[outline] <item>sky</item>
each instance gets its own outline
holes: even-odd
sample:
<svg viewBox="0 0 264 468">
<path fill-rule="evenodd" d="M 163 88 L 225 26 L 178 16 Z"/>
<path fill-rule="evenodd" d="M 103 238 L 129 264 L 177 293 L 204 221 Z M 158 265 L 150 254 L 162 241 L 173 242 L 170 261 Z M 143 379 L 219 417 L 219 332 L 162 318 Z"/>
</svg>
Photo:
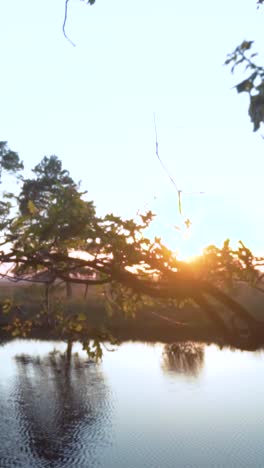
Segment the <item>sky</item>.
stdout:
<svg viewBox="0 0 264 468">
<path fill-rule="evenodd" d="M 197 1 L 153 0 L 99 0 L 91 7 L 78 0 L 69 0 L 66 32 L 77 47 L 72 46 L 63 35 L 64 0 L 1 0 L 0 5 L 0 49 L 1 53 L 0 96 L 0 140 L 7 141 L 11 149 L 18 152 L 25 164 L 25 176 L 46 155 L 57 154 L 76 182 L 82 180 L 82 186 L 94 201 L 99 214 L 111 212 L 124 217 L 134 217 L 138 210 L 150 209 L 157 214 L 150 234 L 160 236 L 174 251 L 179 249 L 184 257 L 200 253 L 202 247 L 214 243 L 220 245 L 228 236 L 234 244 L 241 238 L 256 254 L 264 254 L 263 182 L 264 168 L 264 130 L 254 134 L 247 112 L 248 95 L 238 95 L 233 87 L 245 74 L 232 74 L 223 64 L 227 54 L 245 39 L 256 41 L 255 50 L 260 53 L 259 62 L 264 64 L 262 43 L 263 39 L 264 9 L 257 10 L 254 0 Z M 178 212 L 177 193 L 156 157 L 153 113 L 155 113 L 160 156 L 179 188 L 187 192 L 204 191 L 203 195 L 182 195 L 183 217 Z M 184 221 L 188 217 L 193 222 L 187 234 Z"/>
</svg>

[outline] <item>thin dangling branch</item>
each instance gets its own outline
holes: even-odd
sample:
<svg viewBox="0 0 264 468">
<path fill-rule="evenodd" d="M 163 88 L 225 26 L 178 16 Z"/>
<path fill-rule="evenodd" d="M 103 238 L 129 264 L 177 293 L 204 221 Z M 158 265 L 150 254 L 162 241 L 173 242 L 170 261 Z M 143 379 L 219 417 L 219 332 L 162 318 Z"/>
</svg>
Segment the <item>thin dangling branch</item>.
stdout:
<svg viewBox="0 0 264 468">
<path fill-rule="evenodd" d="M 159 154 L 159 150 L 157 132 L 155 113 L 153 114 L 154 120 L 155 133 L 156 141 L 156 155 L 160 163 L 177 192 L 178 196 L 178 207 L 180 215 L 182 215 L 182 194 L 189 194 L 187 195 L 194 194 L 204 194 L 204 192 L 184 192 L 183 190 L 179 189 L 175 181 L 172 177 L 167 168 L 163 162 Z M 187 219 L 185 223 L 188 229 L 191 223 L 189 219 Z"/>
<path fill-rule="evenodd" d="M 62 30 L 65 37 L 71 44 L 74 47 L 76 47 L 76 44 L 71 41 L 71 39 L 67 36 L 65 28 L 66 26 L 68 15 L 68 6 L 69 0 L 65 0 L 65 8 L 64 19 L 62 27 Z"/>
<path fill-rule="evenodd" d="M 167 168 L 164 164 L 161 158 L 160 159 L 158 144 L 157 129 L 156 125 L 155 112 L 153 115 L 154 119 L 154 123 L 156 140 L 156 155 L 159 161 L 170 180 L 176 190 L 178 194 L 178 203 L 179 213 L 182 214 L 182 210 L 181 197 L 182 190 L 178 189 L 178 187 L 174 180 L 170 174 Z"/>
</svg>

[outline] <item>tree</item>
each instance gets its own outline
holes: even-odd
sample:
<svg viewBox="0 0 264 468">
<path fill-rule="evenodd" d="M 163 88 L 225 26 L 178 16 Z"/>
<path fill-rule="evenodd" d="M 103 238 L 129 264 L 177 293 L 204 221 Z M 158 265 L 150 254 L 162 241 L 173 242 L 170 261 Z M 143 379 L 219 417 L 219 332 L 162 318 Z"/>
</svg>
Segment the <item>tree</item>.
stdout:
<svg viewBox="0 0 264 468">
<path fill-rule="evenodd" d="M 61 189 L 71 188 L 77 190 L 77 186 L 69 175 L 68 171 L 62 169 L 62 163 L 55 155 L 48 157 L 45 156 L 42 160 L 32 171 L 35 175 L 35 178 L 31 179 L 23 179 L 23 184 L 19 198 L 19 209 L 22 215 L 28 215 L 30 212 L 30 203 L 32 202 L 38 211 L 46 209 L 51 199 L 55 199 L 59 200 Z"/>
<path fill-rule="evenodd" d="M 21 191 L 18 197 L 18 203 L 19 213 L 17 217 L 11 224 L 7 237 L 7 241 L 12 243 L 13 252 L 16 252 L 17 259 L 15 271 L 16 275 L 35 274 L 41 266 L 29 261 L 38 252 L 43 256 L 46 251 L 67 254 L 72 250 L 77 250 L 81 248 L 85 238 L 93 239 L 95 234 L 94 225 L 96 221 L 94 203 L 81 199 L 85 192 L 79 192 L 79 186 L 72 179 L 67 171 L 63 169 L 61 161 L 55 156 L 45 157 L 33 170 L 35 177 L 31 179 L 23 179 Z M 56 279 L 56 275 L 50 271 L 50 281 L 46 281 L 46 287 Z M 70 283 L 66 282 L 69 296 L 71 292 Z M 25 258 L 26 253 L 28 262 L 20 262 L 19 259 Z M 44 264 L 40 270 L 46 269 Z"/>
<path fill-rule="evenodd" d="M 23 168 L 23 163 L 20 159 L 17 153 L 9 149 L 7 142 L 0 141 L 0 185 L 2 182 L 2 177 L 3 173 L 5 173 L 13 175 L 17 175 Z M 14 198 L 14 194 L 9 192 L 2 192 L 2 199 L 0 202 L 0 230 L 2 234 L 7 227 L 10 221 L 9 217 L 12 206 L 11 200 L 15 199 Z M 5 243 L 5 240 L 2 241 Z"/>
<path fill-rule="evenodd" d="M 2 172 L 5 171 L 9 173 L 15 173 L 20 170 L 23 169 L 23 163 L 20 159 L 17 153 L 9 149 L 7 145 L 7 142 L 0 141 L 0 181 L 2 176 Z"/>
<path fill-rule="evenodd" d="M 62 167 L 61 161 L 55 156 L 45 157 L 33 170 L 34 177 L 30 179 L 21 179 L 21 191 L 16 198 L 18 210 L 17 216 L 9 217 L 5 233 L 5 243 L 10 246 L 9 250 L 0 252 L 0 262 L 13 265 L 14 280 L 26 279 L 33 281 L 36 274 L 44 273 L 49 275 L 46 282 L 38 276 L 38 282 L 45 282 L 47 292 L 50 284 L 59 279 L 69 284 L 105 285 L 105 296 L 108 308 L 113 309 L 117 308 L 128 314 L 134 314 L 137 309 L 147 304 L 177 305 L 182 302 L 190 300 L 205 311 L 210 319 L 224 335 L 230 335 L 230 330 L 215 308 L 218 303 L 228 308 L 247 324 L 251 336 L 258 337 L 262 334 L 263 328 L 248 312 L 245 308 L 226 293 L 223 287 L 238 279 L 255 282 L 259 281 L 258 268 L 263 259 L 256 259 L 242 243 L 237 251 L 232 250 L 227 240 L 222 249 L 211 246 L 196 263 L 190 264 L 179 261 L 157 236 L 153 242 L 145 236 L 145 230 L 150 224 L 154 215 L 151 211 L 140 215 L 138 220 L 125 220 L 110 213 L 102 218 L 97 216 L 93 202 L 84 200 L 85 194 Z M 50 305 L 47 293 L 45 313 L 53 320 L 49 323 L 59 331 L 60 336 L 68 340 L 70 350 L 72 341 L 79 340 L 91 356 L 99 358 L 102 352 L 100 342 L 110 337 L 102 330 L 96 332 L 96 339 L 92 345 L 87 338 L 90 328 L 88 315 L 74 311 L 66 312 L 61 303 Z M 16 315 L 14 321 L 7 329 L 15 336 L 28 334 L 33 326 L 39 326 L 41 322 L 38 317 L 24 321 Z M 7 313 L 12 309 L 11 301 L 3 305 L 3 310 Z"/>
</svg>

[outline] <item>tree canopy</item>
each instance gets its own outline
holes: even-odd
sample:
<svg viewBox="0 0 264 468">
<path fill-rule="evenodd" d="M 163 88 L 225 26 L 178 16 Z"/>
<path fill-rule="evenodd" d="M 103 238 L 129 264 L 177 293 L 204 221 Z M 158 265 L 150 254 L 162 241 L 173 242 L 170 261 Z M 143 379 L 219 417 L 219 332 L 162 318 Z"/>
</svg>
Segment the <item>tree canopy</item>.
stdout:
<svg viewBox="0 0 264 468">
<path fill-rule="evenodd" d="M 86 350 L 100 357 L 99 340 L 105 338 L 105 334 L 100 334 L 93 351 L 87 339 L 88 321 L 86 316 L 76 313 L 66 316 L 58 304 L 53 308 L 48 299 L 48 287 L 59 280 L 68 284 L 103 285 L 106 305 L 109 310 L 118 309 L 133 315 L 136 310 L 144 305 L 155 302 L 177 306 L 184 301 L 191 301 L 198 307 L 202 308 L 223 333 L 228 334 L 230 330 L 217 311 L 216 305 L 220 304 L 242 319 L 246 323 L 251 334 L 256 336 L 263 332 L 263 327 L 246 309 L 243 305 L 233 299 L 228 293 L 234 282 L 239 281 L 246 282 L 261 290 L 263 258 L 258 258 L 240 241 L 237 249 L 232 248 L 228 239 L 221 248 L 209 246 L 201 257 L 190 263 L 181 261 L 162 242 L 160 238 L 149 239 L 146 232 L 154 217 L 151 211 L 139 215 L 134 219 L 124 219 L 111 213 L 102 217 L 97 215 L 94 202 L 87 199 L 87 192 L 81 190 L 80 184 L 74 181 L 57 156 L 46 156 L 32 170 L 32 178 L 25 178 L 20 174 L 24 167 L 17 153 L 9 149 L 6 142 L 0 142 L 0 182 L 4 171 L 19 178 L 19 194 L 3 192 L 0 202 L 0 216 L 1 242 L 0 261 L 3 266 L 9 265 L 8 277 L 15 281 L 31 281 L 42 282 L 47 285 L 47 294 L 44 312 L 55 317 L 54 325 L 60 328 L 61 336 L 82 341 Z M 254 40 L 244 40 L 226 59 L 225 64 L 230 65 L 233 73 L 240 64 L 245 67 L 247 77 L 235 86 L 238 93 L 246 92 L 249 96 L 249 115 L 256 132 L 264 121 L 264 68 L 256 62 L 257 54 L 252 51 Z M 40 320 L 22 322 L 19 316 L 15 316 L 14 322 L 7 327 L 13 336 L 27 334 Z M 9 313 L 14 304 L 8 299 L 2 306 L 3 313 Z M 63 33 L 69 39 L 65 31 L 69 0 L 66 0 Z M 179 211 L 181 212 L 181 191 L 177 189 L 179 198 Z M 93 5 L 96 0 L 87 0 L 87 4 Z M 256 5 L 261 6 L 264 0 L 258 0 Z"/>
<path fill-rule="evenodd" d="M 209 246 L 202 257 L 191 263 L 180 261 L 162 242 L 160 238 L 150 240 L 146 234 L 146 230 L 152 221 L 155 214 L 149 212 L 139 215 L 137 219 L 123 219 L 110 213 L 102 217 L 97 216 L 94 203 L 87 200 L 87 192 L 80 190 L 80 184 L 74 182 L 68 171 L 63 168 L 60 160 L 55 156 L 45 157 L 32 171 L 34 177 L 25 179 L 20 175 L 20 193 L 12 198 L 16 203 L 17 211 L 14 215 L 15 206 L 5 214 L 5 223 L 2 227 L 3 248 L 0 254 L 1 265 L 10 265 L 9 274 L 14 281 L 26 280 L 46 283 L 47 288 L 57 280 L 70 284 L 97 285 L 105 285 L 104 293 L 107 310 L 120 310 L 129 315 L 145 305 L 157 303 L 177 306 L 184 301 L 190 301 L 205 311 L 209 319 L 216 324 L 223 334 L 229 333 L 228 327 L 216 310 L 216 304 L 222 304 L 246 323 L 252 334 L 256 335 L 260 330 L 260 325 L 243 306 L 230 297 L 227 292 L 235 281 L 246 281 L 259 288 L 262 277 L 258 266 L 263 265 L 263 259 L 254 257 L 241 241 L 237 250 L 232 249 L 228 239 L 221 249 L 214 246 Z M 86 349 L 91 352 L 87 338 L 89 323 L 86 315 L 76 313 L 67 318 L 60 305 L 51 306 L 47 296 L 44 311 L 46 316 L 56 316 L 56 325 L 60 330 L 61 336 L 82 341 Z M 33 326 L 37 326 L 39 317 L 34 321 L 22 323 L 18 315 L 8 328 L 12 334 L 27 334 Z M 7 166 L 6 170 L 18 171 L 22 167 L 17 156 L 14 166 Z M 12 309 L 11 301 L 7 301 L 3 306 L 6 313 Z M 94 352 L 98 353 L 100 348 L 96 344 Z"/>
</svg>

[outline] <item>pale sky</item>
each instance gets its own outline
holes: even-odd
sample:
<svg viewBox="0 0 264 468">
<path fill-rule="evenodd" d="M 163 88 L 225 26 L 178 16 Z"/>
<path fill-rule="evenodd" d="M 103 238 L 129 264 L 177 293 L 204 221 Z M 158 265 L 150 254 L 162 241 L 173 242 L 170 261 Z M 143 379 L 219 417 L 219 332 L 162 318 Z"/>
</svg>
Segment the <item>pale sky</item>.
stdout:
<svg viewBox="0 0 264 468">
<path fill-rule="evenodd" d="M 264 173 L 264 129 L 254 134 L 247 114 L 248 95 L 237 95 L 233 87 L 243 75 L 232 76 L 229 69 L 223 66 L 226 55 L 245 39 L 256 41 L 255 49 L 260 53 L 260 63 L 264 64 L 263 47 L 264 8 L 257 10 L 255 0 L 189 1 L 159 0 L 97 0 L 93 8 L 78 0 L 70 0 L 66 31 L 77 47 L 72 47 L 64 37 L 61 30 L 64 13 L 64 0 L 1 0 L 0 8 L 1 85 L 0 92 L 0 140 L 8 141 L 9 146 L 20 154 L 27 169 L 26 173 L 46 155 L 56 154 L 75 180 L 82 180 L 82 187 L 88 190 L 90 199 L 95 201 L 99 214 L 111 212 L 127 217 L 133 217 L 139 209 L 150 209 L 159 214 L 151 232 L 161 237 L 174 249 L 181 248 L 185 255 L 194 255 L 202 247 L 212 243 L 219 243 L 229 236 L 234 242 L 241 239 L 257 253 L 264 253 L 264 221 L 263 217 Z M 156 115 L 160 155 L 178 186 L 185 191 L 204 191 L 205 195 L 183 195 L 183 211 L 193 222 L 191 237 L 187 242 L 173 226 L 184 226 L 177 208 L 177 194 L 155 156 L 155 139 L 153 111 Z"/>
</svg>

